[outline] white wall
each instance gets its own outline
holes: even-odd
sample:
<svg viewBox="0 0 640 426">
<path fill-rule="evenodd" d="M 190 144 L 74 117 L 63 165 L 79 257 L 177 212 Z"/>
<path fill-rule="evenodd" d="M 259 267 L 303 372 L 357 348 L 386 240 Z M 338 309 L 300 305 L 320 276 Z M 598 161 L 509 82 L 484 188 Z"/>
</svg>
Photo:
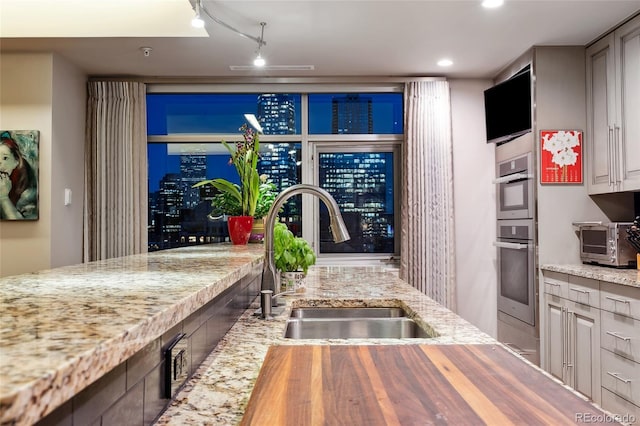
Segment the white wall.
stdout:
<svg viewBox="0 0 640 426">
<path fill-rule="evenodd" d="M 52 205 L 52 192 L 62 184 L 71 184 L 68 179 L 82 183 L 84 160 L 75 150 L 82 150 L 84 138 L 84 85 L 86 79 L 72 66 L 54 54 L 0 54 L 0 129 L 5 130 L 40 130 L 39 173 L 39 221 L 0 221 L 0 277 L 36 271 L 62 265 L 81 262 L 82 239 L 75 237 L 79 231 L 82 236 L 82 219 L 76 213 L 60 212 L 58 204 Z M 78 206 L 81 210 L 82 187 L 78 185 Z M 61 157 L 69 157 L 69 161 L 62 161 Z M 59 181 L 63 176 L 68 177 L 64 181 Z"/>
<path fill-rule="evenodd" d="M 495 145 L 486 143 L 484 117 L 484 104 L 483 91 L 492 85 L 491 80 L 450 80 L 452 113 L 453 157 L 454 179 L 454 209 L 456 244 L 457 313 L 490 335 L 497 337 L 497 291 L 496 250 L 492 244 L 495 240 L 496 226 L 496 207 L 494 177 Z"/>
</svg>

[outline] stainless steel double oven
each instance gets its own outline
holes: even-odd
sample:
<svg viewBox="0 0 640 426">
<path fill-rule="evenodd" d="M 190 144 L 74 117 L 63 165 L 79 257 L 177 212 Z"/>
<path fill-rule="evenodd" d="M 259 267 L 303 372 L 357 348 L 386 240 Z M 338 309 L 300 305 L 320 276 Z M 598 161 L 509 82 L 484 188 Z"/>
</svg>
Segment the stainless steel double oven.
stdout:
<svg viewBox="0 0 640 426">
<path fill-rule="evenodd" d="M 497 249 L 498 301 L 498 339 L 504 343 L 510 344 L 524 356 L 535 352 L 532 361 L 537 361 L 537 314 L 535 238 L 535 174 L 533 166 L 533 154 L 529 152 L 496 164 L 497 215 L 497 238 L 494 244 Z"/>
</svg>

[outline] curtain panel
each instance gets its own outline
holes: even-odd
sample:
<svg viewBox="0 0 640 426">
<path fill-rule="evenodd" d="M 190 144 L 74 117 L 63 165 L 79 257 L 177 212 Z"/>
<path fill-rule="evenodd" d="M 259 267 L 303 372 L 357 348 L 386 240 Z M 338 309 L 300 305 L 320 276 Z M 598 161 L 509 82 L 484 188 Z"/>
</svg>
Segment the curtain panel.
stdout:
<svg viewBox="0 0 640 426">
<path fill-rule="evenodd" d="M 401 254 L 400 277 L 425 294 L 452 310 L 456 310 L 454 229 L 453 218 L 453 180 L 450 94 L 448 81 L 418 81 L 407 83 L 405 87 L 405 142 L 403 146 L 403 159 L 401 233 Z"/>
<path fill-rule="evenodd" d="M 99 260 L 139 253 L 147 251 L 147 184 L 146 88 L 144 83 L 132 82 L 108 82 L 94 81 L 88 83 L 88 102 L 87 106 L 85 176 L 84 261 Z"/>
</svg>

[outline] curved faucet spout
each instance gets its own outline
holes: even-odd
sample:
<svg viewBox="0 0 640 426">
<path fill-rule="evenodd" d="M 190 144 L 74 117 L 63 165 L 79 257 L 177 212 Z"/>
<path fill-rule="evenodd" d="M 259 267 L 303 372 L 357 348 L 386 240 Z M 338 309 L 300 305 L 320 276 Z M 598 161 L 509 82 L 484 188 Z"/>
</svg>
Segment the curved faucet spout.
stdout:
<svg viewBox="0 0 640 426">
<path fill-rule="evenodd" d="M 261 290 L 271 290 L 276 294 L 280 290 L 278 285 L 279 281 L 274 262 L 274 229 L 278 214 L 286 200 L 295 195 L 302 194 L 310 194 L 315 196 L 322 200 L 329 210 L 330 220 L 330 226 L 333 236 L 335 242 L 342 242 L 350 239 L 350 237 L 343 220 L 337 204 L 334 198 L 325 190 L 317 186 L 306 184 L 297 184 L 286 189 L 279 194 L 274 201 L 268 213 L 265 223 L 265 234 L 264 238 L 265 250 L 265 257 Z"/>
</svg>

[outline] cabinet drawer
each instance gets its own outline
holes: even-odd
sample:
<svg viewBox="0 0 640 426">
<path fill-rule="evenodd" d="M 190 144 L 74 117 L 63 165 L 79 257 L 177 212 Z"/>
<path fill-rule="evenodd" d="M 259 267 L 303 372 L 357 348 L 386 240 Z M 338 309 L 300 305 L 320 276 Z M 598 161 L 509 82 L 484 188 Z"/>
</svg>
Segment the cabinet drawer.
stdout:
<svg viewBox="0 0 640 426">
<path fill-rule="evenodd" d="M 599 281 L 587 278 L 570 275 L 569 274 L 567 288 L 567 298 L 572 301 L 598 308 L 600 307 L 600 303 L 599 288 L 600 288 Z"/>
<path fill-rule="evenodd" d="M 627 424 L 636 425 L 640 425 L 640 408 L 621 397 L 603 388 L 602 391 L 602 408 L 610 412 L 615 416 L 615 420 Z"/>
<path fill-rule="evenodd" d="M 603 282 L 602 281 L 600 295 L 601 308 L 607 311 L 625 315 L 640 320 L 640 288 Z"/>
<path fill-rule="evenodd" d="M 606 311 L 601 311 L 601 347 L 621 356 L 640 362 L 640 321 L 625 316 L 619 315 Z"/>
<path fill-rule="evenodd" d="M 568 275 L 560 273 L 548 271 L 544 271 L 544 293 L 552 295 L 561 297 L 566 299 L 568 296 Z"/>
<path fill-rule="evenodd" d="M 623 357 L 602 349 L 601 352 L 602 386 L 611 391 L 637 405 L 640 405 L 640 364 Z"/>
</svg>

